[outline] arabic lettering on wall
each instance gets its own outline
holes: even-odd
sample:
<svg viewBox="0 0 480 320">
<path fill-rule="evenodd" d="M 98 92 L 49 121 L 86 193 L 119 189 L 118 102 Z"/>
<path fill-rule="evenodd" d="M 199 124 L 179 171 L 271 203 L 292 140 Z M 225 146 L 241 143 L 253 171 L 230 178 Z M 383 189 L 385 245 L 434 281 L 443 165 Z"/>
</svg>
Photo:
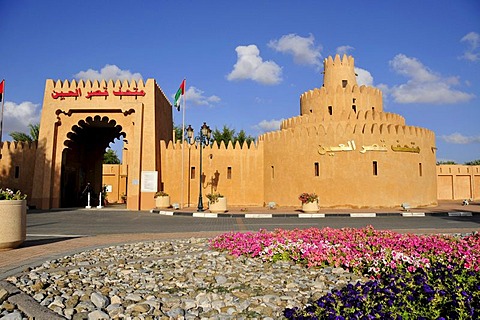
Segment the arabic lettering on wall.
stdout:
<svg viewBox="0 0 480 320">
<path fill-rule="evenodd" d="M 51 95 L 53 99 L 58 99 L 63 100 L 68 97 L 73 97 L 76 99 L 82 95 L 80 87 L 74 91 L 70 91 L 62 92 L 63 91 L 58 92 L 54 90 Z M 145 96 L 146 94 L 144 90 L 138 90 L 138 88 L 133 88 L 133 90 L 128 90 L 122 91 L 121 86 L 118 91 L 112 91 L 114 96 L 119 96 L 121 100 L 122 96 L 135 96 L 136 99 L 139 96 Z M 106 99 L 110 94 L 105 86 L 104 90 L 89 91 L 85 97 L 85 98 L 90 99 L 96 96 L 102 96 Z"/>
<path fill-rule="evenodd" d="M 350 140 L 345 144 L 340 144 L 337 146 L 327 146 L 319 145 L 318 152 L 321 156 L 327 154 L 334 157 L 335 152 L 345 152 L 352 151 L 356 150 L 355 140 Z M 380 140 L 381 144 L 377 144 L 375 143 L 371 145 L 362 145 L 361 149 L 359 152 L 363 154 L 370 151 L 383 152 L 387 152 L 388 148 L 384 140 Z M 399 144 L 395 145 L 391 145 L 391 150 L 395 152 L 403 152 L 420 153 L 420 147 L 415 147 L 413 142 L 411 146 L 406 145 L 402 146 Z"/>
</svg>

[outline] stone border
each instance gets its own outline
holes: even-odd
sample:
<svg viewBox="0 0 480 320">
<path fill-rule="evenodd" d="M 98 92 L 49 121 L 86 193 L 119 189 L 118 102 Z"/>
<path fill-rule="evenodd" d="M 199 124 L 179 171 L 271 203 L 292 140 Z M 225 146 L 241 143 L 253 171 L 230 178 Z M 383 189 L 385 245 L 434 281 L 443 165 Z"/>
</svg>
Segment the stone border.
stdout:
<svg viewBox="0 0 480 320">
<path fill-rule="evenodd" d="M 480 213 L 467 211 L 459 212 L 412 212 L 408 211 L 404 212 L 392 212 L 378 213 L 368 212 L 360 213 L 362 212 L 352 213 L 284 213 L 280 212 L 276 213 L 223 213 L 197 212 L 171 211 L 153 209 L 152 208 L 151 213 L 158 213 L 159 215 L 172 216 L 187 216 L 203 218 L 235 218 L 258 219 L 281 218 L 316 218 L 337 217 L 370 218 L 390 216 L 413 217 L 438 216 L 459 217 L 468 217 L 480 215 Z"/>
<path fill-rule="evenodd" d="M 0 280 L 0 291 L 5 290 L 8 294 L 6 301 L 14 305 L 23 313 L 29 317 L 33 319 L 40 320 L 56 320 L 67 319 L 52 311 L 46 307 L 41 305 L 34 299 L 19 289 L 15 286 L 4 280 Z"/>
</svg>

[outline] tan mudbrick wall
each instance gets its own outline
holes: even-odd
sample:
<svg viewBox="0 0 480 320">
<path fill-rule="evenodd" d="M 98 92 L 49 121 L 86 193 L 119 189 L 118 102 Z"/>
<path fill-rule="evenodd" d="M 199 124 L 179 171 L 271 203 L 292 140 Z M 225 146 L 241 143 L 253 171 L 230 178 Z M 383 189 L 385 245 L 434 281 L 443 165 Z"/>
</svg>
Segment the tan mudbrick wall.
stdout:
<svg viewBox="0 0 480 320">
<path fill-rule="evenodd" d="M 94 189 L 99 191 L 104 184 L 109 187 L 108 201 L 113 202 L 122 201 L 122 195 L 127 194 L 127 207 L 136 211 L 154 208 L 154 191 L 167 191 L 172 202 L 185 206 L 195 206 L 201 189 L 206 203 L 205 194 L 215 191 L 227 196 L 229 206 L 257 206 L 272 202 L 282 206 L 297 206 L 299 193 L 318 193 L 321 207 L 365 208 L 370 207 L 398 207 L 402 203 L 408 203 L 412 206 L 429 206 L 437 204 L 437 199 L 479 198 L 478 185 L 479 181 L 478 166 L 436 166 L 435 132 L 424 128 L 409 126 L 401 115 L 383 112 L 382 92 L 377 88 L 356 85 L 353 56 L 336 56 L 324 60 L 324 84 L 299 95 L 300 115 L 283 121 L 279 130 L 263 134 L 251 145 L 214 144 L 203 149 L 203 169 L 200 174 L 199 161 L 200 151 L 197 146 L 173 142 L 172 106 L 154 79 L 139 82 L 101 81 L 46 81 L 38 146 L 8 143 L 3 143 L 0 180 L 2 187 L 9 186 L 23 190 L 29 194 L 29 204 L 42 208 L 51 208 L 78 205 L 80 193 L 87 182 L 92 182 Z M 119 137 L 124 137 L 123 165 L 101 165 L 101 156 L 110 142 Z M 157 185 L 153 192 L 146 184 Z M 155 184 L 146 177 L 156 177 Z"/>
</svg>

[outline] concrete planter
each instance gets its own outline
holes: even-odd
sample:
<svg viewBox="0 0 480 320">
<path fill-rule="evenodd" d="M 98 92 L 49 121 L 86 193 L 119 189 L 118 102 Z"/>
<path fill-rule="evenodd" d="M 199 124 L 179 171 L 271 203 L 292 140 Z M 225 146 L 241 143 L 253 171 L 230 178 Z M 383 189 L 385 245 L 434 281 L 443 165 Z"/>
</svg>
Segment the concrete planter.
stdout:
<svg viewBox="0 0 480 320">
<path fill-rule="evenodd" d="M 26 210 L 27 212 L 26 200 L 0 200 L 0 250 L 8 250 L 16 248 L 24 242 L 26 238 Z"/>
<path fill-rule="evenodd" d="M 302 211 L 306 213 L 311 213 L 320 211 L 319 210 L 318 200 L 313 202 L 303 203 L 302 206 Z"/>
<path fill-rule="evenodd" d="M 209 203 L 209 208 L 210 212 L 215 213 L 222 213 L 227 211 L 227 199 L 224 197 L 219 197 L 217 201 L 214 203 L 210 203 L 210 200 Z"/>
<path fill-rule="evenodd" d="M 168 196 L 160 196 L 155 198 L 155 203 L 157 208 L 169 208 L 170 206 L 170 197 Z"/>
</svg>

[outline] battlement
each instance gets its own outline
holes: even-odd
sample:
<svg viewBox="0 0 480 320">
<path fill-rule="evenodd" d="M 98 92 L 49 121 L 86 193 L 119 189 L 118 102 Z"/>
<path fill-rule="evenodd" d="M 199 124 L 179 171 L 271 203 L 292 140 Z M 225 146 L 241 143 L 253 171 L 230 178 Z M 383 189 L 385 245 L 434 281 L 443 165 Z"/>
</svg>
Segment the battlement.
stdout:
<svg viewBox="0 0 480 320">
<path fill-rule="evenodd" d="M 29 150 L 36 150 L 38 145 L 38 141 L 32 142 L 23 142 L 9 141 L 5 141 L 0 143 L 0 148 L 2 155 L 4 152 L 11 152 Z"/>
<path fill-rule="evenodd" d="M 333 56 L 328 56 L 328 57 L 324 59 L 324 67 L 327 68 L 333 68 L 337 66 L 342 66 L 347 67 L 354 68 L 354 60 L 353 56 L 347 56 L 345 53 L 341 59 L 339 54 L 336 54 L 334 58 L 331 57 Z"/>
<path fill-rule="evenodd" d="M 379 124 L 388 124 L 405 125 L 405 121 L 404 117 L 394 113 L 379 112 L 370 110 L 354 112 L 353 110 L 344 110 L 338 118 L 343 119 L 340 121 L 328 115 L 322 114 L 307 114 L 286 119 L 282 121 L 280 128 L 282 130 L 302 126 L 320 123 L 348 122 L 354 124 L 360 122 L 375 122 Z"/>
<path fill-rule="evenodd" d="M 129 81 L 127 80 L 119 81 L 121 80 L 107 80 L 109 81 L 103 80 L 100 81 L 96 80 L 79 80 L 77 83 L 77 80 L 66 80 L 62 81 L 60 80 L 46 79 L 46 87 L 55 89 L 59 90 L 62 89 L 64 90 L 81 88 L 82 89 L 96 89 L 100 90 L 106 88 L 115 88 L 134 89 L 136 88 L 140 90 L 146 88 L 146 83 L 144 83 L 142 78 L 138 81 L 134 80 Z M 152 79 L 147 79 L 147 83 L 150 81 L 155 81 Z"/>
<path fill-rule="evenodd" d="M 219 146 L 216 142 L 214 142 L 204 150 L 211 150 L 215 151 L 224 150 L 249 151 L 257 151 L 261 148 L 263 143 L 257 140 L 253 142 L 249 145 L 245 142 L 242 146 L 238 143 L 233 144 L 230 140 L 227 145 L 222 141 Z M 162 149 L 171 150 L 182 150 L 182 143 L 179 141 L 174 142 L 172 141 L 168 141 L 161 140 L 160 143 Z M 185 144 L 186 148 L 190 148 L 193 149 L 198 150 L 199 146 L 197 144 L 193 145 Z"/>
<path fill-rule="evenodd" d="M 349 95 L 356 96 L 356 95 L 382 96 L 382 92 L 380 89 L 373 87 L 364 85 L 360 86 L 356 85 L 352 86 L 348 83 L 347 86 L 343 88 L 343 87 L 339 85 L 331 86 L 324 86 L 320 88 L 310 89 L 312 90 L 307 91 L 300 95 L 300 102 L 301 104 L 311 99 L 319 99 L 323 97 L 334 96 L 339 95 Z"/>
<path fill-rule="evenodd" d="M 378 136 L 378 139 L 393 140 L 399 139 L 426 140 L 435 139 L 435 135 L 433 131 L 425 128 L 398 124 L 358 122 L 359 123 L 343 123 L 331 122 L 327 123 L 309 122 L 303 123 L 311 125 L 295 126 L 290 126 L 287 119 L 281 126 L 285 126 L 282 130 L 265 133 L 258 138 L 259 142 L 263 142 L 267 143 L 279 140 L 299 139 L 301 141 L 308 137 L 323 137 L 327 136 L 333 139 L 342 139 L 342 137 L 350 138 L 364 136 Z"/>
</svg>

